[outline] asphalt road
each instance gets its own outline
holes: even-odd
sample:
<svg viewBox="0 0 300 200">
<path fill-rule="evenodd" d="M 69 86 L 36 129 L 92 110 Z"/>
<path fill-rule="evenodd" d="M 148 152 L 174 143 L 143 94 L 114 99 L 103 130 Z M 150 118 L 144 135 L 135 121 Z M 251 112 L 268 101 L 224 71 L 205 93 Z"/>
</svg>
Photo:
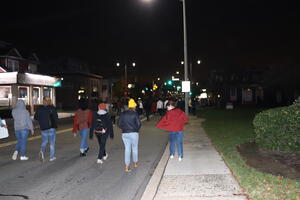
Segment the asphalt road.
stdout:
<svg viewBox="0 0 300 200">
<path fill-rule="evenodd" d="M 162 155 L 167 143 L 167 134 L 155 128 L 155 124 L 159 117 L 153 117 L 150 122 L 144 122 L 140 132 L 139 149 L 139 156 L 140 166 L 129 173 L 123 172 L 124 162 L 124 148 L 119 129 L 115 127 L 115 136 L 114 140 L 108 140 L 107 145 L 108 159 L 102 164 L 96 164 L 98 149 L 96 138 L 90 141 L 89 140 L 90 150 L 86 157 L 79 157 L 79 144 L 80 140 L 79 136 L 75 137 L 69 132 L 62 133 L 57 135 L 56 152 L 57 161 L 49 162 L 49 152 L 46 153 L 46 162 L 42 163 L 37 159 L 41 141 L 39 138 L 28 142 L 27 147 L 27 151 L 28 161 L 15 161 L 11 160 L 11 156 L 14 150 L 14 145 L 6 147 L 0 147 L 0 200 L 16 200 L 20 199 L 41 200 L 82 200 L 131 200 L 140 199 L 149 180 L 154 170 Z M 66 120 L 65 124 L 61 124 L 59 130 L 63 130 L 71 127 L 71 124 Z"/>
</svg>

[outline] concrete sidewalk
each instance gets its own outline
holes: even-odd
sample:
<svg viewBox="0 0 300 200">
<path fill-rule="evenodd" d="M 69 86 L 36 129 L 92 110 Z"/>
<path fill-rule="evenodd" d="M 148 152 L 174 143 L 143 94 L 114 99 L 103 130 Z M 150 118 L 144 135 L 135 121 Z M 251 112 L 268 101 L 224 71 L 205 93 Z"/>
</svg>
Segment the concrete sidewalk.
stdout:
<svg viewBox="0 0 300 200">
<path fill-rule="evenodd" d="M 242 194 L 242 190 L 219 154 L 212 145 L 201 125 L 201 120 L 195 117 L 191 117 L 189 125 L 187 124 L 184 139 L 184 158 L 180 163 L 177 156 L 172 159 L 169 158 L 169 151 L 168 146 L 149 183 L 141 200 L 148 200 L 152 199 L 159 200 L 217 200 L 247 200 L 246 195 Z"/>
</svg>

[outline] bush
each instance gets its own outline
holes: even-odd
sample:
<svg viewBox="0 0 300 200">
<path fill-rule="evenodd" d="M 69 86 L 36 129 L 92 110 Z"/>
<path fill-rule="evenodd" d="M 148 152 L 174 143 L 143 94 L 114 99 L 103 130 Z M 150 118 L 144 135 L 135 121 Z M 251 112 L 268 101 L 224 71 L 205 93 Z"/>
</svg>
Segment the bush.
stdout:
<svg viewBox="0 0 300 200">
<path fill-rule="evenodd" d="M 277 108 L 264 111 L 256 115 L 253 122 L 254 127 L 254 131 L 256 135 L 255 140 L 258 145 L 263 148 L 272 150 L 291 151 L 296 151 L 300 150 L 300 104 L 295 104 L 290 106 Z"/>
</svg>

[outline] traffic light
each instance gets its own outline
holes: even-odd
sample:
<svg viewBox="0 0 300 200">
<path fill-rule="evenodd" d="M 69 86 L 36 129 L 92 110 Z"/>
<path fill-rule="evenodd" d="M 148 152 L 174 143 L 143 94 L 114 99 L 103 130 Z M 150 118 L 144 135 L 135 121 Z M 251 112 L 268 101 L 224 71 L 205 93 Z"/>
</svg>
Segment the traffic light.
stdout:
<svg viewBox="0 0 300 200">
<path fill-rule="evenodd" d="M 168 80 L 167 84 L 170 85 L 174 84 L 173 83 L 173 81 L 172 80 Z"/>
</svg>

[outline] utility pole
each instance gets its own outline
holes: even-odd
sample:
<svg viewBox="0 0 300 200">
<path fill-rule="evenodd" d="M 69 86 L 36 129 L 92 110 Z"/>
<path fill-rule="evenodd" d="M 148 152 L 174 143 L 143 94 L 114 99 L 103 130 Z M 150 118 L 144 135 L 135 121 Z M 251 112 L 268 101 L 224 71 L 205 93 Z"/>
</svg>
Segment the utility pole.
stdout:
<svg viewBox="0 0 300 200">
<path fill-rule="evenodd" d="M 186 7 L 185 0 L 181 0 L 183 4 L 183 20 L 184 38 L 184 81 L 188 81 L 188 59 L 187 42 L 187 32 L 186 15 Z M 185 92 L 185 112 L 188 116 L 189 111 L 188 108 L 189 95 L 189 92 Z"/>
</svg>

